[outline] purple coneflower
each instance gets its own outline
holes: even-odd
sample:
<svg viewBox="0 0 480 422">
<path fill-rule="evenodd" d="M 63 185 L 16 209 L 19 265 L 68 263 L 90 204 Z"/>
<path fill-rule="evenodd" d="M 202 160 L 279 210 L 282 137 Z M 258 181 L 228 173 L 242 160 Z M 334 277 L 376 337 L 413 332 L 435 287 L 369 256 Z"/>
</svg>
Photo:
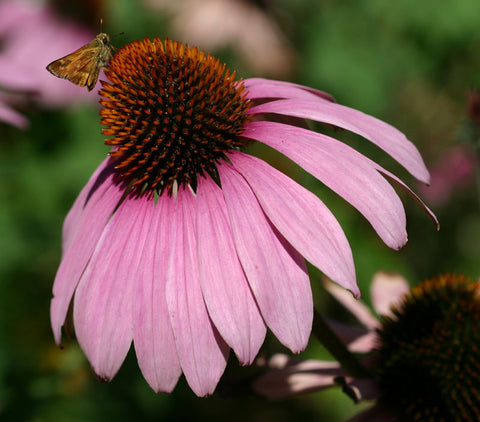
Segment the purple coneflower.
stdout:
<svg viewBox="0 0 480 422">
<path fill-rule="evenodd" d="M 427 183 L 428 173 L 417 149 L 399 131 L 379 120 L 336 103 L 325 93 L 290 83 L 259 79 L 237 80 L 218 60 L 200 51 L 175 42 L 147 39 L 131 43 L 118 51 L 105 71 L 109 82 L 102 82 L 102 125 L 113 150 L 88 182 L 65 219 L 63 234 L 63 257 L 54 283 L 51 315 L 55 341 L 60 344 L 62 328 L 73 297 L 73 320 L 77 338 L 97 375 L 108 380 L 116 374 L 133 342 L 141 371 L 154 391 L 171 392 L 182 372 L 194 392 L 200 396 L 212 393 L 225 367 L 231 347 L 242 365 L 252 363 L 269 328 L 281 342 L 295 353 L 305 349 L 310 334 L 314 309 L 305 258 L 340 285 L 359 296 L 351 250 L 339 223 L 318 197 L 260 159 L 242 152 L 244 147 L 257 140 L 281 151 L 347 200 L 363 214 L 388 246 L 398 249 L 407 241 L 405 214 L 402 203 L 384 176 L 409 190 L 398 178 L 345 144 L 327 136 L 297 126 L 273 121 L 272 115 L 317 120 L 356 132 L 383 148 L 417 178 Z"/>
</svg>

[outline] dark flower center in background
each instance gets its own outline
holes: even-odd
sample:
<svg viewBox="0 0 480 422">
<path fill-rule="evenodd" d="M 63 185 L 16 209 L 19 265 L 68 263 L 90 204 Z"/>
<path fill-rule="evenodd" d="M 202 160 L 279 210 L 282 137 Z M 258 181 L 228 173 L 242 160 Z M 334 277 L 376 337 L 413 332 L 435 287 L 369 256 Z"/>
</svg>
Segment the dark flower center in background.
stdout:
<svg viewBox="0 0 480 422">
<path fill-rule="evenodd" d="M 106 126 L 102 134 L 112 137 L 106 140 L 106 144 L 115 146 L 110 155 L 117 158 L 116 167 L 119 179 L 127 189 L 132 190 L 138 194 L 155 192 L 160 194 L 165 190 L 170 193 L 175 184 L 190 184 L 195 190 L 198 176 L 207 173 L 218 181 L 216 162 L 226 158 L 226 152 L 232 149 L 240 149 L 246 142 L 238 137 L 248 119 L 246 112 L 250 106 L 243 83 L 235 80 L 235 75 L 216 59 L 198 50 L 176 42 L 157 39 L 136 41 L 119 50 L 106 68 L 105 73 L 110 82 L 102 82 L 102 124 Z"/>
<path fill-rule="evenodd" d="M 377 370 L 381 397 L 379 402 L 395 412 L 399 421 L 477 421 L 480 414 L 480 282 L 470 283 L 468 279 L 461 276 L 446 275 L 432 280 L 428 280 L 413 288 L 402 305 L 394 310 L 394 318 L 383 318 L 383 328 L 379 331 L 380 346 L 377 351 Z"/>
</svg>

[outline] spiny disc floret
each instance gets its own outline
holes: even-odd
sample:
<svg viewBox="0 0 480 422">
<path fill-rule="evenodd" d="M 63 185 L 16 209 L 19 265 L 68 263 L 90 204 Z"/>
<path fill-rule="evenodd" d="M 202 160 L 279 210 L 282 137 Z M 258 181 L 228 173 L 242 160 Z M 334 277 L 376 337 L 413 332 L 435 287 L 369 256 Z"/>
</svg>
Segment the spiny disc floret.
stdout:
<svg viewBox="0 0 480 422">
<path fill-rule="evenodd" d="M 477 421 L 480 414 L 480 317 L 479 282 L 472 283 L 462 276 L 447 275 L 424 282 L 413 288 L 400 307 L 394 309 L 394 318 L 384 318 L 382 327 L 379 331 L 380 346 L 377 351 L 376 369 L 381 397 L 380 403 L 393 410 L 398 421 L 440 422 L 459 421 Z"/>
<path fill-rule="evenodd" d="M 198 176 L 207 173 L 217 180 L 216 162 L 226 158 L 226 153 L 232 149 L 240 149 L 246 142 L 239 137 L 248 118 L 247 111 L 251 103 L 246 99 L 243 83 L 235 80 L 235 75 L 216 59 L 197 49 L 173 41 L 156 39 L 136 41 L 120 49 L 104 71 L 110 82 L 102 82 L 101 103 L 104 107 L 101 112 L 104 135 L 111 137 L 105 143 L 114 147 L 110 155 L 117 158 L 116 167 L 119 179 L 127 187 L 138 193 L 171 191 L 174 185 L 190 184 L 195 189 Z"/>
</svg>

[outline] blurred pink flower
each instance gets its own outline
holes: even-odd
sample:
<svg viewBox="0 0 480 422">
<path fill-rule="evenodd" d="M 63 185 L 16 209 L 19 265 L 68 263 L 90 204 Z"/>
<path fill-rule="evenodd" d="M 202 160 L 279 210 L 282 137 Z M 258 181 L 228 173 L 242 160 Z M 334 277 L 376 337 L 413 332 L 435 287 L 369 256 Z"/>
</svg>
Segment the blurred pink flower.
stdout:
<svg viewBox="0 0 480 422">
<path fill-rule="evenodd" d="M 273 19 L 264 11 L 251 1 L 239 0 L 204 0 L 200 1 L 192 0 L 144 0 L 151 7 L 173 15 L 171 30 L 176 39 L 192 43 L 203 49 L 210 51 L 217 51 L 228 47 L 233 49 L 236 54 L 244 60 L 253 73 L 271 77 L 285 77 L 291 74 L 295 61 L 295 55 L 286 38 Z"/>
<path fill-rule="evenodd" d="M 37 101 L 41 106 L 49 108 L 58 108 L 77 101 L 98 101 L 98 95 L 89 95 L 86 90 L 54 77 L 46 70 L 46 66 L 52 61 L 66 55 L 92 40 L 95 35 L 89 30 L 73 22 L 61 19 L 43 2 L 24 0 L 3 0 L 0 4 L 0 87 L 2 91 L 0 97 L 0 120 L 22 128 L 28 124 L 27 118 L 14 109 L 32 100 Z"/>
<path fill-rule="evenodd" d="M 431 174 L 431 181 L 429 186 L 421 185 L 420 190 L 421 194 L 431 203 L 437 206 L 447 203 L 458 190 L 467 188 L 473 184 L 475 173 L 475 157 L 473 151 L 468 151 L 467 147 L 463 146 L 455 146 L 446 152 L 430 170 Z"/>
<path fill-rule="evenodd" d="M 348 375 L 338 362 L 334 361 L 304 360 L 295 359 L 283 354 L 278 354 L 273 356 L 265 362 L 260 362 L 268 371 L 256 380 L 253 385 L 254 392 L 272 399 L 282 399 L 298 395 L 319 391 L 339 385 L 339 377 L 344 381 L 356 400 L 372 400 L 378 397 L 377 385 L 373 379 L 355 379 Z M 328 321 L 330 326 L 351 352 L 364 355 L 364 363 L 368 368 L 371 363 L 370 353 L 378 345 L 376 329 L 380 328 L 380 323 L 367 306 L 360 301 L 355 300 L 347 291 L 328 281 L 325 285 L 328 291 L 360 322 L 363 327 L 347 325 L 333 320 Z M 399 304 L 401 300 L 409 291 L 409 283 L 400 276 L 380 272 L 375 275 L 371 285 L 371 295 L 373 307 L 378 315 L 392 316 L 391 307 Z M 371 419 L 361 419 L 366 421 L 377 420 L 373 418 L 375 413 L 384 414 L 379 408 L 366 413 Z M 391 419 L 378 419 L 382 421 Z"/>
<path fill-rule="evenodd" d="M 100 165 L 75 202 L 64 223 L 62 260 L 54 282 L 51 310 L 52 327 L 58 344 L 72 298 L 76 337 L 98 376 L 108 380 L 117 373 L 133 341 L 141 371 L 154 391 L 172 392 L 182 371 L 193 391 L 200 396 L 212 394 L 225 367 L 231 347 L 242 364 L 250 364 L 256 356 L 268 327 L 283 344 L 297 354 L 306 347 L 311 330 L 313 310 L 312 295 L 304 258 L 340 285 L 359 297 L 351 248 L 337 220 L 318 197 L 264 161 L 240 151 L 255 140 L 278 150 L 347 200 L 364 215 L 388 247 L 398 249 L 407 241 L 405 209 L 389 180 L 413 194 L 396 176 L 340 141 L 305 128 L 278 122 L 273 116 L 315 120 L 356 132 L 385 150 L 417 178 L 427 183 L 429 174 L 417 149 L 402 133 L 380 120 L 334 102 L 328 94 L 292 83 L 252 78 L 239 83 L 215 58 L 176 42 L 146 39 L 129 44 L 119 50 L 105 71 L 110 82 L 102 84 L 102 114 L 107 143 L 114 146 L 110 157 Z"/>
</svg>

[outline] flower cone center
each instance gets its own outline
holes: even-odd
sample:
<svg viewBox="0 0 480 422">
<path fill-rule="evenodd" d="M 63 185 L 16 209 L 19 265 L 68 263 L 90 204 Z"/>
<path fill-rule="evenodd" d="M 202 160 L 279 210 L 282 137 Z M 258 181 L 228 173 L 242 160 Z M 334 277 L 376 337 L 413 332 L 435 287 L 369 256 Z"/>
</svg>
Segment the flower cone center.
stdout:
<svg viewBox="0 0 480 422">
<path fill-rule="evenodd" d="M 411 293 L 400 307 L 394 309 L 394 317 L 384 319 L 379 335 L 381 345 L 377 351 L 377 370 L 381 395 L 380 403 L 395 411 L 398 421 L 446 421 L 477 421 L 480 414 L 480 349 L 478 345 L 480 340 L 480 286 L 479 282 L 471 283 L 463 277 L 448 275 L 427 281 L 413 288 Z"/>
<path fill-rule="evenodd" d="M 105 143 L 114 147 L 110 155 L 117 158 L 116 168 L 119 180 L 129 189 L 139 193 L 161 193 L 166 190 L 170 193 L 174 185 L 190 184 L 195 190 L 198 176 L 208 174 L 218 181 L 216 165 L 232 149 L 240 149 L 246 142 L 239 137 L 248 118 L 246 112 L 250 106 L 243 83 L 235 79 L 235 75 L 216 59 L 198 50 L 176 42 L 154 38 L 130 43 L 117 52 L 104 71 L 110 82 L 102 82 L 101 97 L 103 134 L 110 137 Z"/>
</svg>

